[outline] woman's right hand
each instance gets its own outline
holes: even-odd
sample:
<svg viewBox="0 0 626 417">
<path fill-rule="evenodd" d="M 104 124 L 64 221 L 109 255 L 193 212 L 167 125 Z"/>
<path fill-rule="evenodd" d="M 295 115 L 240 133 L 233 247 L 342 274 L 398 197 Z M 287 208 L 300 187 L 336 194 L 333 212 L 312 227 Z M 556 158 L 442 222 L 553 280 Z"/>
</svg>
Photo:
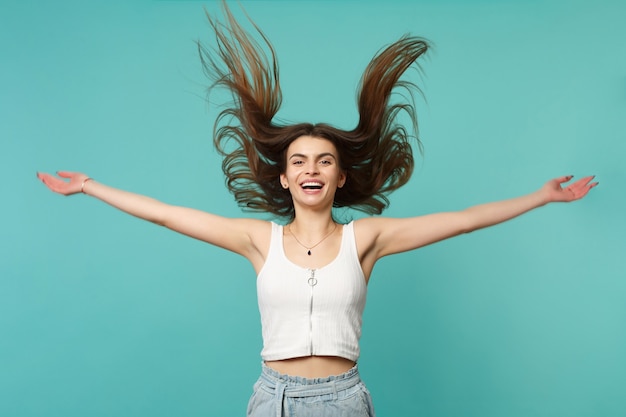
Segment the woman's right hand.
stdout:
<svg viewBox="0 0 626 417">
<path fill-rule="evenodd" d="M 37 173 L 37 177 L 52 191 L 66 196 L 82 192 L 85 182 L 89 178 L 86 174 L 64 171 L 57 172 L 58 177 L 45 173 Z M 60 178 L 69 179 L 69 181 L 64 180 Z"/>
</svg>

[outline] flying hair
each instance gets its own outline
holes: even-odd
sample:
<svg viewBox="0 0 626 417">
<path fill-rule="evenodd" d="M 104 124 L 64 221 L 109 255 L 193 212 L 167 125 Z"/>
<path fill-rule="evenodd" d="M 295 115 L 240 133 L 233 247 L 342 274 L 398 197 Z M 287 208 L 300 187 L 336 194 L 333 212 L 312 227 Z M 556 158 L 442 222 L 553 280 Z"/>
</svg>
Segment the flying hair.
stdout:
<svg viewBox="0 0 626 417">
<path fill-rule="evenodd" d="M 304 135 L 327 139 L 337 147 L 340 167 L 347 173 L 345 186 L 336 190 L 334 207 L 349 207 L 370 214 L 380 214 L 389 205 L 388 194 L 407 183 L 411 176 L 414 166 L 412 138 L 421 151 L 413 94 L 420 91 L 416 84 L 399 78 L 429 49 L 428 42 L 421 38 L 406 35 L 377 53 L 368 65 L 360 81 L 357 93 L 358 123 L 353 130 L 343 130 L 325 123 L 280 124 L 274 119 L 282 103 L 278 63 L 273 46 L 257 25 L 251 20 L 261 43 L 241 26 L 224 1 L 223 6 L 225 22 L 218 22 L 207 11 L 207 17 L 215 36 L 215 46 L 209 47 L 197 42 L 204 71 L 212 82 L 209 89 L 224 88 L 232 94 L 233 101 L 218 114 L 213 131 L 215 147 L 223 157 L 222 169 L 226 177 L 226 185 L 239 205 L 245 210 L 271 213 L 280 217 L 294 218 L 294 209 L 290 192 L 280 186 L 279 177 L 285 170 L 285 153 L 291 142 Z M 391 102 L 392 94 L 403 89 L 407 94 L 396 95 L 404 99 L 399 102 Z M 402 113 L 408 116 L 410 123 L 409 129 L 397 120 Z"/>
</svg>

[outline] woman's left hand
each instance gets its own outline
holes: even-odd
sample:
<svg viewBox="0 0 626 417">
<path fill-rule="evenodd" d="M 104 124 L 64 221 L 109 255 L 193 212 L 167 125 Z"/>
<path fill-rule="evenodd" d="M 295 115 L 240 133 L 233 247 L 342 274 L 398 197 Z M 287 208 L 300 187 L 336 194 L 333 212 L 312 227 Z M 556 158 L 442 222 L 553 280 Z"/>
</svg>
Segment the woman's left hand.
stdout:
<svg viewBox="0 0 626 417">
<path fill-rule="evenodd" d="M 590 176 L 584 177 L 566 186 L 562 186 L 571 180 L 574 176 L 565 176 L 548 181 L 542 189 L 546 195 L 548 202 L 571 202 L 582 198 L 594 187 L 598 185 L 598 182 L 592 182 L 595 176 Z"/>
</svg>

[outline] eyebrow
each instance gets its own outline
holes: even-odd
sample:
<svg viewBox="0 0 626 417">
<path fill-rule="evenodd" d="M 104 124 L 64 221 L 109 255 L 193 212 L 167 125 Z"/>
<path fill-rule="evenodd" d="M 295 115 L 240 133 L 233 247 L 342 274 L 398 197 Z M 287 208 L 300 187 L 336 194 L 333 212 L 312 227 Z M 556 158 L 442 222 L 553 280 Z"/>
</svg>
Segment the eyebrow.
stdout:
<svg viewBox="0 0 626 417">
<path fill-rule="evenodd" d="M 329 152 L 326 152 L 319 154 L 314 158 L 319 159 L 329 156 L 331 157 L 336 161 L 337 159 L 335 155 Z M 306 155 L 299 153 L 293 153 L 289 158 L 289 160 L 293 158 L 305 158 L 306 160 L 307 156 Z"/>
</svg>

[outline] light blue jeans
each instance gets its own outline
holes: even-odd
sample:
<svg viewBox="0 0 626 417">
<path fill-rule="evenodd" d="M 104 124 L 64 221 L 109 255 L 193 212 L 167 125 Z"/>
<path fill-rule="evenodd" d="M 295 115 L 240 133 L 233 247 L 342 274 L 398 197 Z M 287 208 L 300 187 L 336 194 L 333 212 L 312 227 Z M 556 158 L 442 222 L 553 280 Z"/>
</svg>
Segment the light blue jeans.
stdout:
<svg viewBox="0 0 626 417">
<path fill-rule="evenodd" d="M 248 405 L 247 417 L 375 417 L 374 411 L 370 394 L 361 380 L 356 366 L 342 375 L 311 379 L 284 375 L 262 364 L 262 374 L 254 386 L 254 391 Z"/>
</svg>

